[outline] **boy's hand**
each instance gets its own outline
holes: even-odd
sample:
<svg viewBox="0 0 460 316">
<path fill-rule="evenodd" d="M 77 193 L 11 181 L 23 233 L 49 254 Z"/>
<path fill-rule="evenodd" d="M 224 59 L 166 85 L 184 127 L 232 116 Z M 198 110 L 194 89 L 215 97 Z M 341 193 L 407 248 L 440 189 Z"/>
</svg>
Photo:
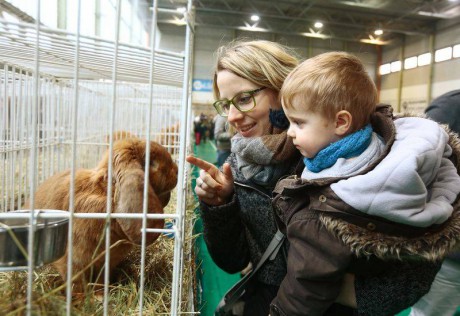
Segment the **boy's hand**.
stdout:
<svg viewBox="0 0 460 316">
<path fill-rule="evenodd" d="M 200 168 L 200 175 L 196 183 L 195 192 L 199 199 L 209 205 L 213 205 L 215 206 L 227 203 L 234 190 L 233 185 L 233 177 L 230 166 L 227 162 L 223 166 L 223 173 L 214 165 L 196 157 L 192 156 L 187 156 L 186 161 Z"/>
</svg>

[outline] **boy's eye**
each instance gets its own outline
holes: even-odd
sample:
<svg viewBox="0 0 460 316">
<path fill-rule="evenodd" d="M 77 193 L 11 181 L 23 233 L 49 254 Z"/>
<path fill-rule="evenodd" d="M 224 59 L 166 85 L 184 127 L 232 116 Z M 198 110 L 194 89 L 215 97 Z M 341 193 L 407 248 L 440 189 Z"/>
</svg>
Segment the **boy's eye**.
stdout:
<svg viewBox="0 0 460 316">
<path fill-rule="evenodd" d="M 305 121 L 301 120 L 302 121 L 296 121 L 296 125 L 301 128 L 303 128 L 307 123 Z"/>
</svg>

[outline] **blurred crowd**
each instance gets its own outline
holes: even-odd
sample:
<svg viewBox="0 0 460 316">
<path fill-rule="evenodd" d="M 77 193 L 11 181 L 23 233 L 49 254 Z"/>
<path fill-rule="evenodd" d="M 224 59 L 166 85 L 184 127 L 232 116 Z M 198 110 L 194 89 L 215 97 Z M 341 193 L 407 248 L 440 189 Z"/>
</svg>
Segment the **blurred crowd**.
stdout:
<svg viewBox="0 0 460 316">
<path fill-rule="evenodd" d="M 195 117 L 194 120 L 194 124 L 195 144 L 199 146 L 201 142 L 207 142 L 208 139 L 213 140 L 214 138 L 214 126 L 213 117 L 208 116 L 203 113 L 201 113 L 201 114 Z"/>
<path fill-rule="evenodd" d="M 218 166 L 222 166 L 222 165 L 230 154 L 231 152 L 231 135 L 228 129 L 227 119 L 219 115 L 211 116 L 206 115 L 202 113 L 194 118 L 194 125 L 195 143 L 197 146 L 210 140 L 215 142 L 216 149 L 217 153 L 217 161 L 214 163 Z"/>
</svg>

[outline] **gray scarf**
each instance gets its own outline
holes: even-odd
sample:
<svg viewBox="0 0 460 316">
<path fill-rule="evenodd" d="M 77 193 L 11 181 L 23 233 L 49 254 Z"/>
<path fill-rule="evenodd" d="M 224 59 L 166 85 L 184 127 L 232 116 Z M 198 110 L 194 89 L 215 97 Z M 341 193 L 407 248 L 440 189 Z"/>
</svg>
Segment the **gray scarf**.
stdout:
<svg viewBox="0 0 460 316">
<path fill-rule="evenodd" d="M 232 152 L 236 154 L 238 169 L 246 179 L 251 180 L 258 184 L 266 186 L 274 186 L 279 178 L 285 174 L 292 166 L 282 163 L 293 157 L 296 152 L 296 149 L 292 142 L 291 138 L 287 136 L 286 130 L 280 132 L 277 134 L 271 134 L 258 137 L 245 138 L 238 134 L 234 135 L 231 141 L 232 145 Z M 274 132 L 278 131 L 275 128 Z"/>
</svg>

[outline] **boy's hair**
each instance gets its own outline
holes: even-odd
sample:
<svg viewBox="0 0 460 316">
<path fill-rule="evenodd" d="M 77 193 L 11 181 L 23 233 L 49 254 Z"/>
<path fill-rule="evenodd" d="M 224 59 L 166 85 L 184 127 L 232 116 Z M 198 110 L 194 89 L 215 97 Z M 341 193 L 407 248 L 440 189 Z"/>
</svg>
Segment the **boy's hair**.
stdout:
<svg viewBox="0 0 460 316">
<path fill-rule="evenodd" d="M 216 52 L 216 61 L 213 84 L 213 90 L 215 99 L 220 99 L 220 94 L 216 81 L 218 72 L 222 70 L 228 70 L 242 78 L 250 81 L 261 87 L 266 87 L 279 92 L 284 81 L 287 76 L 298 64 L 298 60 L 290 49 L 285 46 L 274 42 L 262 40 L 247 41 L 237 40 L 223 46 L 219 47 Z"/>
<path fill-rule="evenodd" d="M 283 107 L 288 109 L 300 104 L 307 110 L 324 115 L 329 119 L 333 119 L 338 111 L 347 110 L 352 116 L 352 124 L 349 133 L 360 129 L 370 122 L 370 115 L 374 112 L 377 101 L 377 91 L 374 83 L 366 71 L 364 65 L 357 57 L 345 52 L 327 52 L 306 60 L 294 69 L 287 77 L 280 92 Z"/>
</svg>

